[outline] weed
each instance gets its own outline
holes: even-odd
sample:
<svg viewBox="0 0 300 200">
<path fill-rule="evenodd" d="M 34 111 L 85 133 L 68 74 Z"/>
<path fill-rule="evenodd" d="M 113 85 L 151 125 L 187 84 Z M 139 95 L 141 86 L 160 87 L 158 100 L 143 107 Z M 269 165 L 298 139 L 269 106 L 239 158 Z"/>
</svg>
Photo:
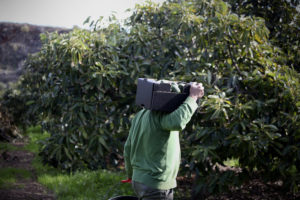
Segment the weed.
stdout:
<svg viewBox="0 0 300 200">
<path fill-rule="evenodd" d="M 20 178 L 27 179 L 31 177 L 31 173 L 28 170 L 15 168 L 1 168 L 0 171 L 0 188 L 8 188 L 12 186 L 16 181 L 17 178 Z"/>
</svg>

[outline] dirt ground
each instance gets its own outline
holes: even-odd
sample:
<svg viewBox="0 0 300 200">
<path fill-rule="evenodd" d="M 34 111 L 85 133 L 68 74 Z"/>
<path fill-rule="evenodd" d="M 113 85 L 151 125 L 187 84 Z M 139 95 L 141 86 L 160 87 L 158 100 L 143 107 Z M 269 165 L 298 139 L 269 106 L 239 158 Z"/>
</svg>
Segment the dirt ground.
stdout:
<svg viewBox="0 0 300 200">
<path fill-rule="evenodd" d="M 31 177 L 29 179 L 25 179 L 21 177 L 17 177 L 16 183 L 6 189 L 0 189 L 0 200 L 52 200 L 56 199 L 54 193 L 48 190 L 43 186 L 37 182 L 37 177 L 34 169 L 32 165 L 32 161 L 35 155 L 33 153 L 26 151 L 2 151 L 0 154 L 0 168 L 8 168 L 6 167 L 18 168 L 27 170 L 31 173 Z M 16 146 L 24 146 L 24 142 L 18 142 L 13 144 Z"/>
<path fill-rule="evenodd" d="M 257 178 L 252 180 L 238 188 L 233 188 L 227 193 L 215 195 L 212 195 L 206 198 L 206 200 L 300 200 L 300 192 L 295 194 L 284 192 L 280 186 L 280 183 L 270 183 L 266 184 L 261 180 Z M 175 189 L 180 191 L 180 193 L 191 193 L 192 184 L 193 186 L 192 180 L 180 177 L 177 179 L 178 183 L 178 187 Z M 179 200 L 189 200 L 192 198 L 185 198 L 183 197 Z M 201 200 L 200 196 L 197 200 Z"/>
<path fill-rule="evenodd" d="M 290 193 L 283 192 L 281 188 L 276 184 L 272 183 L 268 184 L 263 183 L 262 181 L 258 179 L 253 179 L 255 180 L 251 180 L 248 184 L 244 184 L 241 188 L 231 190 L 230 193 L 217 196 L 217 197 L 213 196 L 210 198 L 207 199 L 209 200 L 299 200 L 300 198 L 300 193 L 294 195 Z"/>
</svg>

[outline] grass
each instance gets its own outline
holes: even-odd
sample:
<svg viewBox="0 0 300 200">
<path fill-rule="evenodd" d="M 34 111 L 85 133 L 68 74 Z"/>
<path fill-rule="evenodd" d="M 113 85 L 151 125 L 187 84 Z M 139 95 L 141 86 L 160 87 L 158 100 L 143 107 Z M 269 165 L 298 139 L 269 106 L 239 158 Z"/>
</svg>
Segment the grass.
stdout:
<svg viewBox="0 0 300 200">
<path fill-rule="evenodd" d="M 25 150 L 38 154 L 40 146 L 39 143 L 40 141 L 44 140 L 50 136 L 50 134 L 46 132 L 42 132 L 40 126 L 35 126 L 37 127 L 29 127 L 26 131 L 26 133 L 25 133 L 29 140 L 29 142 L 24 148 Z"/>
<path fill-rule="evenodd" d="M 42 133 L 41 128 L 39 127 L 32 127 L 27 129 L 26 133 L 29 138 L 29 143 L 23 148 L 36 154 L 32 164 L 36 172 L 38 178 L 38 182 L 45 186 L 51 190 L 56 194 L 58 200 L 65 200 L 74 199 L 78 200 L 85 199 L 83 200 L 96 199 L 108 199 L 111 197 L 121 195 L 133 195 L 133 191 L 131 188 L 131 184 L 121 184 L 119 180 L 125 179 L 126 177 L 125 173 L 119 172 L 113 172 L 105 170 L 101 170 L 93 171 L 89 170 L 83 171 L 79 171 L 73 174 L 68 173 L 47 165 L 43 165 L 41 157 L 37 156 L 40 148 L 39 141 L 46 139 L 50 135 L 47 133 Z"/>
<path fill-rule="evenodd" d="M 31 177 L 31 173 L 28 171 L 24 169 L 10 168 L 0 168 L 0 188 L 8 188 L 12 186 L 16 181 L 16 179 L 20 178 L 25 179 L 27 179 Z"/>
<path fill-rule="evenodd" d="M 228 159 L 222 163 L 224 163 L 224 165 L 231 167 L 239 167 L 239 160 L 237 159 Z"/>
<path fill-rule="evenodd" d="M 16 183 L 16 180 L 21 178 L 23 179 L 27 179 L 31 177 L 31 172 L 28 172 L 30 171 L 24 169 L 7 167 L 8 168 L 0 168 L 0 188 L 6 188 L 6 189 L 14 186 L 14 183 Z M 29 136 L 30 141 L 30 145 L 24 146 L 26 147 L 20 146 L 16 146 L 10 143 L 0 142 L 0 152 L 5 151 L 17 151 L 28 150 L 32 152 L 37 152 L 37 144 L 34 144 L 36 141 L 34 137 L 36 137 L 35 135 L 31 134 Z M 32 130 L 36 129 L 36 132 L 41 129 L 38 127 L 36 128 L 32 128 Z M 41 135 L 43 134 L 38 134 Z"/>
<path fill-rule="evenodd" d="M 20 146 L 16 146 L 10 143 L 4 142 L 0 142 L 0 151 L 9 151 L 26 150 L 34 153 L 38 153 L 39 149 L 39 141 L 43 140 L 50 136 L 47 132 L 44 132 L 42 133 L 40 125 L 35 127 L 29 127 L 26 131 L 25 136 L 28 137 L 29 143 L 25 146 L 24 147 Z"/>
<path fill-rule="evenodd" d="M 38 181 L 50 189 L 55 192 L 59 200 L 80 199 L 108 199 L 111 197 L 121 195 L 132 195 L 133 193 L 132 189 L 130 184 L 121 184 L 120 180 L 125 178 L 125 175 L 121 173 L 112 172 L 104 170 L 99 170 L 95 171 L 86 171 L 78 172 L 73 175 L 69 174 L 64 174 L 50 175 L 46 174 L 39 176 Z"/>
<path fill-rule="evenodd" d="M 13 145 L 9 143 L 4 142 L 0 142 L 0 152 L 5 151 L 5 150 L 8 151 L 23 150 L 23 147 L 18 147 Z"/>
</svg>

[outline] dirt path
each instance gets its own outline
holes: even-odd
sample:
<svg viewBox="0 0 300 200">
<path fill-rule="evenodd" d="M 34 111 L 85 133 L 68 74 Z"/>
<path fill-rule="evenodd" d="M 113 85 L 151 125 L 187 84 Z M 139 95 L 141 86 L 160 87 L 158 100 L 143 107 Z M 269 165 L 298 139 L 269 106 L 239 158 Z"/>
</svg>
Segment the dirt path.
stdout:
<svg viewBox="0 0 300 200">
<path fill-rule="evenodd" d="M 17 150 L 15 151 L 4 151 L 0 152 L 0 168 L 9 168 L 7 167 L 13 168 L 24 169 L 30 172 L 31 174 L 30 178 L 25 179 L 21 177 L 17 177 L 16 182 L 11 186 L 6 189 L 0 189 L 0 200 L 52 200 L 56 199 L 54 193 L 48 190 L 43 186 L 37 182 L 37 176 L 34 169 L 32 165 L 33 160 L 35 155 L 33 153 L 23 150 L 24 151 Z M 24 146 L 24 143 L 20 142 L 12 145 L 19 146 Z"/>
</svg>

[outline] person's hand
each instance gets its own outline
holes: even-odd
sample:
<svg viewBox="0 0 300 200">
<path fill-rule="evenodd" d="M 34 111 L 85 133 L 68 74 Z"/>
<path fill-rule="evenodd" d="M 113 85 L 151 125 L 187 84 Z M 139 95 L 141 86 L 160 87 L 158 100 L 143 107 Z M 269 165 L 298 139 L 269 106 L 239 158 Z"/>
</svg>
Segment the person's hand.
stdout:
<svg viewBox="0 0 300 200">
<path fill-rule="evenodd" d="M 198 98 L 202 98 L 204 94 L 204 88 L 202 84 L 203 83 L 191 82 L 190 85 L 190 92 L 189 96 L 195 99 L 196 101 Z"/>
</svg>

